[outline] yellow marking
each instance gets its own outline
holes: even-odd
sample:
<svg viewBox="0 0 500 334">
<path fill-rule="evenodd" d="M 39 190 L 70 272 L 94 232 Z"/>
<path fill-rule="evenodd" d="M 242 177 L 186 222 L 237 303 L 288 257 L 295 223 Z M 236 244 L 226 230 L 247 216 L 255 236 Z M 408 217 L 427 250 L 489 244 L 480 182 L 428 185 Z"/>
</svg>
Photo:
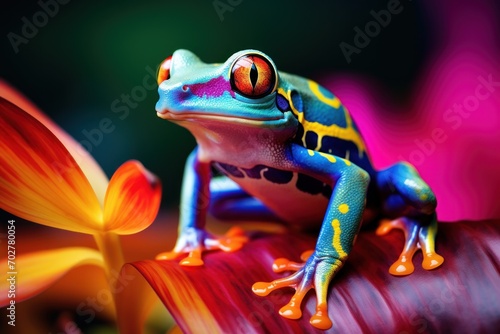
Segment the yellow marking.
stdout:
<svg viewBox="0 0 500 334">
<path fill-rule="evenodd" d="M 352 165 L 351 164 L 351 162 L 349 160 L 343 159 L 344 163 L 348 166 Z"/>
<path fill-rule="evenodd" d="M 426 194 L 421 194 L 420 197 L 420 199 L 425 201 L 428 197 L 428 195 Z"/>
<path fill-rule="evenodd" d="M 359 134 L 352 127 L 352 121 L 348 115 L 347 128 L 343 128 L 335 124 L 327 126 L 318 122 L 312 122 L 305 120 L 302 123 L 304 130 L 303 141 L 305 145 L 305 136 L 308 131 L 312 131 L 316 133 L 318 137 L 317 142 L 315 149 L 316 151 L 320 148 L 322 140 L 324 136 L 329 136 L 341 139 L 347 141 L 352 141 L 357 147 L 359 152 L 360 158 L 365 150 L 365 146 Z"/>
<path fill-rule="evenodd" d="M 338 219 L 333 219 L 332 224 L 333 230 L 334 228 L 333 242 L 332 244 L 335 250 L 338 254 L 339 255 L 341 260 L 347 257 L 347 255 L 343 249 L 341 243 L 340 237 L 341 233 L 340 223 Z"/>
<path fill-rule="evenodd" d="M 314 156 L 315 152 L 314 150 L 307 149 L 308 153 L 310 156 Z"/>
<path fill-rule="evenodd" d="M 338 209 L 342 214 L 346 214 L 349 210 L 349 206 L 348 205 L 344 203 L 344 204 L 339 205 Z"/>
<path fill-rule="evenodd" d="M 303 125 L 304 133 L 301 139 L 304 147 L 307 147 L 305 139 L 307 131 L 312 131 L 316 133 L 318 137 L 315 149 L 313 150 L 318 151 L 321 145 L 321 142 L 324 136 L 329 136 L 352 142 L 357 146 L 360 159 L 366 150 L 365 145 L 360 135 L 353 127 L 353 122 L 346 108 L 342 106 L 346 121 L 346 127 L 341 127 L 335 124 L 329 125 L 325 125 L 318 122 L 312 122 L 305 120 L 303 111 L 297 110 L 292 101 L 291 96 L 291 89 L 287 92 L 282 88 L 278 88 L 278 93 L 286 97 L 290 105 L 292 112 L 297 118 L 299 122 Z M 319 85 L 313 81 L 309 81 L 309 85 L 311 90 L 318 99 L 328 105 L 338 109 L 341 107 L 340 101 L 336 97 L 333 99 L 329 99 L 323 96 L 319 90 Z M 338 101 L 338 106 L 337 103 L 331 101 Z"/>
<path fill-rule="evenodd" d="M 322 153 L 324 152 L 319 152 L 320 155 L 326 158 L 329 162 L 334 163 L 336 162 L 336 160 L 334 156 L 330 154 Z"/>
<path fill-rule="evenodd" d="M 328 105 L 333 107 L 333 108 L 337 109 L 340 107 L 341 103 L 339 99 L 335 96 L 330 98 L 327 97 L 322 94 L 319 88 L 319 84 L 313 81 L 309 80 L 309 87 L 314 94 L 319 100 Z"/>
</svg>

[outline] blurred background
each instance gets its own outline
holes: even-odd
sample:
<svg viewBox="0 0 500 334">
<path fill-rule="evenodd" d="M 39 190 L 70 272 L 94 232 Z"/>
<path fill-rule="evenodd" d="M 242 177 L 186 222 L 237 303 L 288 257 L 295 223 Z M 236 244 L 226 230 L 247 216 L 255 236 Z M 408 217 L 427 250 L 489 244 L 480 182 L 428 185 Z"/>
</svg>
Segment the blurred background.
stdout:
<svg viewBox="0 0 500 334">
<path fill-rule="evenodd" d="M 35 15 L 43 9 L 36 1 L 10 3 L 0 11 L 2 26 L 0 76 L 22 91 L 76 139 L 91 144 L 86 146 L 109 176 L 127 159 L 138 159 L 164 182 L 164 202 L 166 206 L 177 205 L 184 160 L 195 144 L 191 135 L 182 128 L 159 119 L 154 108 L 158 96 L 156 88 L 151 89 L 158 64 L 178 48 L 190 49 L 206 62 L 223 62 L 236 51 L 249 48 L 262 50 L 272 57 L 279 69 L 317 79 L 331 73 L 347 72 L 371 78 L 384 87 L 393 99 L 403 99 L 407 96 L 432 44 L 432 27 L 418 2 L 401 2 L 402 13 L 393 16 L 390 24 L 358 54 L 353 54 L 349 64 L 339 46 L 342 41 L 354 46 L 355 26 L 363 27 L 372 17 L 369 11 L 387 9 L 387 1 L 359 1 L 355 4 L 337 1 L 288 1 L 284 3 L 257 1 L 223 1 L 70 1 L 66 4 L 58 4 L 57 13 L 32 33 L 29 28 L 24 28 L 31 38 L 24 39 L 22 17 L 33 23 L 43 23 L 43 15 Z M 91 141 L 84 134 L 94 133 L 103 118 L 112 120 L 113 130 Z M 22 40 L 13 37 L 15 48 L 8 37 L 9 33 L 17 34 Z M 132 101 L 127 105 L 125 95 Z"/>
<path fill-rule="evenodd" d="M 223 62 L 234 52 L 248 48 L 259 49 L 271 56 L 279 69 L 315 79 L 335 92 L 350 110 L 362 131 L 377 167 L 385 167 L 397 160 L 408 160 L 416 166 L 441 198 L 463 194 L 439 205 L 441 220 L 480 219 L 500 216 L 496 204 L 484 201 L 500 183 L 493 166 L 498 160 L 496 152 L 486 146 L 497 147 L 499 90 L 491 92 L 492 97 L 474 107 L 474 117 L 448 112 L 454 104 L 472 102 L 465 100 L 480 82 L 478 78 L 500 81 L 498 70 L 500 31 L 498 24 L 500 5 L 492 0 L 472 1 L 358 1 L 354 3 L 337 1 L 288 1 L 284 3 L 236 0 L 144 1 L 93 1 L 43 0 L 12 2 L 3 6 L 1 13 L 0 76 L 22 91 L 61 126 L 86 147 L 109 175 L 127 159 L 137 159 L 162 179 L 164 186 L 163 208 L 177 207 L 184 161 L 196 142 L 185 129 L 157 118 L 154 108 L 158 95 L 153 81 L 158 64 L 178 48 L 190 49 L 206 62 Z M 459 174 L 450 176 L 448 171 L 462 165 Z M 485 163 L 479 168 L 469 162 L 473 160 Z M 442 142 L 428 143 L 435 134 Z"/>
</svg>

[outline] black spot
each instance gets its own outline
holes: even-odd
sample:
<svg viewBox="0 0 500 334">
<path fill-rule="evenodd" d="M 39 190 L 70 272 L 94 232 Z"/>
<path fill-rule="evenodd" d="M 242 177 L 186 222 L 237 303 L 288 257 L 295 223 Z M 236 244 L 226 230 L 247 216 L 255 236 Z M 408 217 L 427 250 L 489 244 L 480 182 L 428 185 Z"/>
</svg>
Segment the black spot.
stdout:
<svg viewBox="0 0 500 334">
<path fill-rule="evenodd" d="M 300 190 L 307 193 L 314 195 L 321 194 L 328 198 L 331 196 L 332 190 L 330 186 L 323 183 L 323 182 L 316 179 L 310 176 L 303 174 L 299 174 L 296 186 Z"/>
<path fill-rule="evenodd" d="M 314 178 L 304 174 L 299 174 L 298 177 L 297 185 L 296 185 L 298 189 L 304 192 L 315 195 L 321 193 L 323 187 L 323 183 L 320 181 Z"/>
<path fill-rule="evenodd" d="M 260 179 L 262 170 L 265 170 L 263 174 L 264 178 L 269 181 L 273 183 L 280 184 L 285 184 L 291 181 L 293 177 L 293 172 L 289 171 L 280 170 L 275 168 L 269 167 L 265 165 L 260 164 L 248 169 L 242 169 L 248 177 L 255 179 Z"/>
<path fill-rule="evenodd" d="M 307 131 L 305 136 L 306 146 L 308 149 L 312 149 L 312 150 L 316 149 L 318 141 L 318 135 L 313 131 Z"/>
<path fill-rule="evenodd" d="M 297 131 L 293 139 L 293 142 L 298 144 L 302 146 L 303 146 L 302 138 L 304 133 L 304 129 L 302 124 L 300 123 L 299 122 L 297 129 Z"/>
<path fill-rule="evenodd" d="M 320 151 L 325 153 L 329 153 L 340 157 L 345 158 L 348 150 L 351 158 L 357 156 L 359 151 L 356 145 L 351 141 L 346 141 L 339 138 L 328 136 L 324 136 L 322 139 Z"/>
<path fill-rule="evenodd" d="M 264 165 L 257 165 L 249 169 L 241 168 L 249 178 L 257 179 L 261 179 L 261 173 L 262 169 L 264 169 L 267 167 Z"/>
<path fill-rule="evenodd" d="M 231 165 L 218 162 L 217 164 L 222 170 L 224 172 L 227 174 L 237 178 L 241 178 L 245 176 L 244 175 L 238 168 L 238 167 Z"/>
<path fill-rule="evenodd" d="M 322 193 L 325 197 L 330 198 L 332 194 L 332 189 L 329 185 L 325 184 L 323 184 L 323 188 Z"/>
<path fill-rule="evenodd" d="M 285 184 L 291 181 L 293 177 L 293 173 L 294 172 L 281 170 L 270 167 L 267 168 L 269 169 L 265 171 L 263 175 L 269 181 L 273 183 L 281 184 Z"/>
</svg>

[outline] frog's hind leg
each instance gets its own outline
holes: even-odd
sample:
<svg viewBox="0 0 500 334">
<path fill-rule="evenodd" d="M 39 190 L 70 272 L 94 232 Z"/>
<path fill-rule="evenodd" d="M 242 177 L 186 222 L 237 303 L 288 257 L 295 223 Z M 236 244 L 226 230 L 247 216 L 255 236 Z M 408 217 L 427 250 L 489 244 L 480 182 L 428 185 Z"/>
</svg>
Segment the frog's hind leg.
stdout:
<svg viewBox="0 0 500 334">
<path fill-rule="evenodd" d="M 396 219 L 383 221 L 377 230 L 377 235 L 383 235 L 395 228 L 403 230 L 405 237 L 405 245 L 397 261 L 390 267 L 389 272 L 394 275 L 400 276 L 412 274 L 414 268 L 412 262 L 413 255 L 420 248 L 423 254 L 422 268 L 429 270 L 439 267 L 445 259 L 435 252 L 435 241 L 437 230 L 437 220 L 435 210 L 437 204 L 435 196 L 427 184 L 423 181 L 414 167 L 407 163 L 401 162 L 377 173 L 375 181 L 384 205 L 383 210 L 387 216 Z"/>
<path fill-rule="evenodd" d="M 223 220 L 248 220 L 281 222 L 283 221 L 279 218 L 260 201 L 246 192 L 236 183 L 226 176 L 222 176 L 211 179 L 210 188 L 210 204 L 209 211 L 215 218 Z"/>
</svg>

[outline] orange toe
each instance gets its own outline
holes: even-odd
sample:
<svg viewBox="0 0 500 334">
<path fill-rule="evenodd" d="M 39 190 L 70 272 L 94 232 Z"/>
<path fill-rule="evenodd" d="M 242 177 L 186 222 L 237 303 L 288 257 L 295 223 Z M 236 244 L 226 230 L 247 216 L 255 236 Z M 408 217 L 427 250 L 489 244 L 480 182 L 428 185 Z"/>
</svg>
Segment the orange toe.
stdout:
<svg viewBox="0 0 500 334">
<path fill-rule="evenodd" d="M 284 306 L 279 310 L 279 314 L 284 317 L 290 319 L 297 319 L 301 318 L 302 314 L 302 313 L 299 307 L 292 305 L 292 303 L 290 303 Z"/>
<path fill-rule="evenodd" d="M 158 260 L 172 260 L 177 258 L 182 254 L 180 253 L 171 251 L 169 252 L 163 252 L 156 255 L 155 259 Z"/>
<path fill-rule="evenodd" d="M 303 268 L 304 264 L 302 263 L 297 263 L 289 260 L 285 258 L 277 258 L 273 263 L 272 270 L 277 273 L 279 273 L 285 271 L 297 271 Z"/>
<path fill-rule="evenodd" d="M 255 282 L 252 287 L 252 291 L 256 294 L 260 296 L 266 296 L 272 291 L 270 288 L 270 283 L 266 282 Z"/>
<path fill-rule="evenodd" d="M 204 265 L 204 261 L 201 258 L 201 250 L 194 250 L 189 253 L 188 257 L 187 257 L 180 261 L 180 265 L 187 266 L 200 266 Z"/>
<path fill-rule="evenodd" d="M 428 254 L 424 255 L 424 258 L 422 263 L 422 267 L 427 270 L 431 270 L 436 268 L 442 265 L 444 261 L 444 258 L 438 254 L 434 253 L 430 253 L 432 254 Z"/>
<path fill-rule="evenodd" d="M 302 261 L 306 262 L 314 252 L 314 250 L 309 250 L 304 252 L 303 252 L 300 257 Z"/>
<path fill-rule="evenodd" d="M 381 236 L 386 234 L 396 227 L 394 221 L 393 221 L 385 219 L 381 221 L 381 222 L 376 230 L 376 235 Z"/>
<path fill-rule="evenodd" d="M 398 260 L 390 267 L 389 271 L 392 275 L 397 276 L 404 276 L 409 275 L 414 272 L 414 267 L 411 261 L 411 260 L 407 262 L 399 260 Z"/>
<path fill-rule="evenodd" d="M 332 323 L 329 317 L 328 316 L 327 307 L 326 303 L 321 303 L 317 305 L 316 314 L 310 318 L 310 324 L 315 327 L 322 330 L 326 330 L 332 327 Z"/>
<path fill-rule="evenodd" d="M 219 241 L 219 248 L 224 251 L 227 252 L 233 252 L 238 250 L 242 248 L 244 243 L 240 241 L 242 240 L 235 239 L 225 238 Z"/>
</svg>

